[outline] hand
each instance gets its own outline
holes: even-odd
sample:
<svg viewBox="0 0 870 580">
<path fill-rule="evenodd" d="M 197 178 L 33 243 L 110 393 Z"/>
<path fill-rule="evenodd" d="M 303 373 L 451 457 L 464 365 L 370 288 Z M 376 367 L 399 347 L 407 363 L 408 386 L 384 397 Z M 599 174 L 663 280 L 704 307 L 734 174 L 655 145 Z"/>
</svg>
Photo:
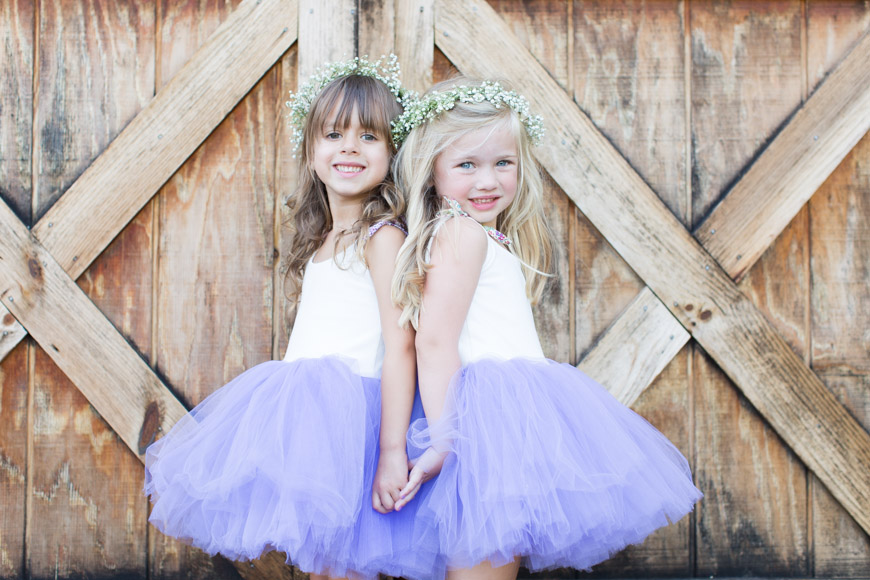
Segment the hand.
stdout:
<svg viewBox="0 0 870 580">
<path fill-rule="evenodd" d="M 407 456 L 404 449 L 389 451 L 381 451 L 374 480 L 372 494 L 372 507 L 379 512 L 385 514 L 393 510 L 399 497 L 400 491 L 408 484 L 408 465 Z"/>
<path fill-rule="evenodd" d="M 448 452 L 440 452 L 429 446 L 420 457 L 413 461 L 407 462 L 411 470 L 408 479 L 407 485 L 401 490 L 398 500 L 395 504 L 395 510 L 398 511 L 410 502 L 419 490 L 421 485 L 430 480 L 440 473 L 444 461 Z"/>
</svg>

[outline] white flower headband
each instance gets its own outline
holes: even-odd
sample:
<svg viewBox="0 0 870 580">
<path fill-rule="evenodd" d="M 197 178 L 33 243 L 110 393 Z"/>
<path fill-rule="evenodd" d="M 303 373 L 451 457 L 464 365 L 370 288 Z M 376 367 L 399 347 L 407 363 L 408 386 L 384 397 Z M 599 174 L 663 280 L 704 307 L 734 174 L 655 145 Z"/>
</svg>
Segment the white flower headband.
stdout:
<svg viewBox="0 0 870 580">
<path fill-rule="evenodd" d="M 443 112 L 452 109 L 456 102 L 473 103 L 490 102 L 496 109 L 507 106 L 517 113 L 533 143 L 540 144 L 544 134 L 543 118 L 538 115 L 530 115 L 529 104 L 525 98 L 514 91 L 505 90 L 498 82 L 484 81 L 478 86 L 457 86 L 443 91 L 433 92 L 405 103 L 404 113 L 393 121 L 393 140 L 401 143 L 412 129 L 436 117 Z"/>
<path fill-rule="evenodd" d="M 295 92 L 290 91 L 290 98 L 285 104 L 291 110 L 288 116 L 292 129 L 291 141 L 294 145 L 295 152 L 303 140 L 303 129 L 313 101 L 323 88 L 332 81 L 348 75 L 357 75 L 371 77 L 383 82 L 395 96 L 398 103 L 404 106 L 407 100 L 417 95 L 403 88 L 400 79 L 400 67 L 397 55 L 391 54 L 373 62 L 368 60 L 366 56 L 358 57 L 345 61 L 326 64 L 318 68 L 308 81 Z M 396 140 L 394 131 L 394 141 L 397 147 L 402 140 Z"/>
</svg>

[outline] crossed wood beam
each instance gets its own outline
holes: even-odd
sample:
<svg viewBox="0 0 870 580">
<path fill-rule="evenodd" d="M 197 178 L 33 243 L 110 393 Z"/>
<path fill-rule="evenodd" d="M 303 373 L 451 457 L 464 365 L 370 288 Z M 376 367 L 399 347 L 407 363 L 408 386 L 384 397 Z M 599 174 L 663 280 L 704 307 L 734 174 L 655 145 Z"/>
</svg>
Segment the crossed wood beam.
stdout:
<svg viewBox="0 0 870 580">
<path fill-rule="evenodd" d="M 863 529 L 870 534 L 870 437 L 736 286 L 735 280 L 748 270 L 870 127 L 870 34 L 865 37 L 797 113 L 694 234 L 687 231 L 484 0 L 438 0 L 434 18 L 434 42 L 461 71 L 478 76 L 508 78 L 550 122 L 546 142 L 538 151 L 539 159 L 556 182 L 648 286 L 614 322 L 578 366 L 607 385 L 623 402 L 632 403 L 690 338 L 695 338 L 785 441 L 826 486 Z M 138 457 L 161 429 L 168 430 L 186 411 L 169 389 L 74 282 L 251 88 L 297 40 L 297 17 L 310 0 L 245 0 L 170 82 L 93 163 L 29 232 L 5 203 L 0 203 L 0 359 L 29 332 Z M 281 561 L 272 560 L 238 568 L 247 577 L 278 577 Z M 258 57 L 238 60 L 239 53 Z"/>
</svg>

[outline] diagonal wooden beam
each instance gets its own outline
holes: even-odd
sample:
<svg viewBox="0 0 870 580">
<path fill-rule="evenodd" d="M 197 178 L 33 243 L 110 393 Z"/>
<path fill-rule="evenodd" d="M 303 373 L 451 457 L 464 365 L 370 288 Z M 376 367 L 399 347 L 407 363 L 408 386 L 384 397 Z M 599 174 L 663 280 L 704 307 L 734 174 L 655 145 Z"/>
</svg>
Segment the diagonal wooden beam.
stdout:
<svg viewBox="0 0 870 580">
<path fill-rule="evenodd" d="M 695 237 L 734 280 L 742 277 L 870 128 L 870 34 L 866 34 L 837 68 L 807 101 L 694 233 Z M 602 335 L 578 366 L 592 376 L 606 377 L 607 387 L 625 404 L 631 404 L 689 340 L 690 336 L 646 287 Z M 640 337 L 647 343 L 627 352 L 624 345 L 636 342 Z"/>
<path fill-rule="evenodd" d="M 515 37 L 509 27 L 484 0 L 441 0 L 436 13 L 436 44 L 461 70 L 483 77 L 507 76 L 546 118 L 560 120 L 550 124 L 550 134 L 538 157 L 554 179 L 671 312 L 715 360 L 792 449 L 802 458 L 865 531 L 870 532 L 870 436 L 849 414 L 738 288 L 732 279 L 675 218 L 656 195 Z"/>
<path fill-rule="evenodd" d="M 244 0 L 189 61 L 86 170 L 33 228 L 33 234 L 73 279 L 78 278 L 256 83 L 297 39 L 297 0 Z M 0 361 L 27 334 L 8 314 L 8 309 L 0 308 Z"/>
<path fill-rule="evenodd" d="M 151 369 L 50 254 L 23 225 L 5 203 L 0 202 L 0 301 L 18 318 L 26 322 L 29 332 L 60 368 L 75 384 L 124 442 L 141 459 L 144 448 L 154 439 L 159 429 L 168 430 L 185 412 L 184 407 L 169 391 Z"/>
</svg>

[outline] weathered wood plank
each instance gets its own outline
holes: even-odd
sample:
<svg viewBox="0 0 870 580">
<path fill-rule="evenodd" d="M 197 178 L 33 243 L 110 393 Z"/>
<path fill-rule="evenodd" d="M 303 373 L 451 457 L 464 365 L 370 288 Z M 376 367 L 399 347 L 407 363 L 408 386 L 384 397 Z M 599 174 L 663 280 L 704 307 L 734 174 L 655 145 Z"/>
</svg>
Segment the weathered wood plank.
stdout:
<svg viewBox="0 0 870 580">
<path fill-rule="evenodd" d="M 299 78 L 307 80 L 316 69 L 324 63 L 349 59 L 356 55 L 358 41 L 356 23 L 356 0 L 337 0 L 327 3 L 316 0 L 299 0 L 298 10 L 299 18 Z"/>
<path fill-rule="evenodd" d="M 811 234 L 808 245 L 812 252 L 812 366 L 837 398 L 865 428 L 870 428 L 870 340 L 867 330 L 870 326 L 870 179 L 870 134 L 853 150 L 809 203 Z M 856 525 L 822 486 L 815 482 L 812 486 L 815 551 L 815 573 L 821 576 L 862 577 L 870 570 L 870 536 Z"/>
<path fill-rule="evenodd" d="M 97 158 L 34 228 L 35 235 L 76 279 L 237 103 L 296 39 L 296 3 L 292 0 L 246 0 L 229 18 L 178 74 L 126 128 L 103 154 Z"/>
<path fill-rule="evenodd" d="M 723 201 L 696 231 L 696 237 L 727 271 L 739 278 L 770 244 L 854 146 L 870 128 L 870 33 L 854 49 L 849 59 L 839 66 L 812 96 L 809 103 L 798 111 L 768 148 L 768 152 L 757 161 Z M 744 97 L 741 107 L 759 112 L 745 121 L 746 126 L 763 125 L 758 116 L 772 104 L 748 102 Z M 776 86 L 769 77 L 759 80 L 758 93 L 769 95 L 771 86 Z M 732 141 L 726 129 L 734 124 L 716 126 L 722 141 Z M 711 143 L 706 148 L 711 151 L 724 146 Z M 710 109 L 714 115 L 722 111 L 717 105 Z M 698 57 L 708 59 L 710 55 L 700 53 L 700 47 Z M 790 100 L 782 104 L 789 108 Z"/>
<path fill-rule="evenodd" d="M 129 453 L 89 403 L 41 349 L 35 352 L 33 391 L 31 507 L 28 511 L 27 572 L 37 577 L 124 573 L 144 578 L 146 550 L 145 502 L 141 492 L 141 463 Z M 154 92 L 154 8 L 144 1 L 110 9 L 82 0 L 61 3 L 39 2 L 39 65 L 34 85 L 39 86 L 34 133 L 40 136 L 33 149 L 39 171 L 34 177 L 34 217 L 38 217 L 151 99 Z M 123 335 L 147 352 L 150 340 L 150 211 L 122 233 L 82 278 L 83 289 L 106 317 L 122 328 Z"/>
<path fill-rule="evenodd" d="M 358 33 L 357 46 L 357 53 L 363 56 L 367 55 L 371 58 L 377 58 L 394 52 L 394 39 L 396 35 L 396 12 L 400 9 L 396 4 L 395 0 L 362 0 L 359 4 L 357 24 Z"/>
<path fill-rule="evenodd" d="M 28 424 L 28 357 L 29 343 L 19 345 L 0 365 L 0 578 L 18 578 L 24 570 L 25 530 L 27 484 Z"/>
<path fill-rule="evenodd" d="M 183 415 L 184 409 L 160 381 L 149 367 L 53 258 L 24 227 L 5 204 L 0 205 L 0 298 L 17 318 L 24 320 L 31 335 L 51 356 L 54 361 L 85 395 L 131 450 L 140 448 L 140 435 L 150 431 L 151 426 L 167 429 Z M 57 321 L 66 321 L 62 326 Z"/>
<path fill-rule="evenodd" d="M 861 300 L 857 292 L 838 305 L 837 300 L 855 288 L 851 282 L 859 271 L 862 253 L 866 256 L 866 245 L 856 244 L 845 235 L 851 219 L 867 220 L 866 210 L 853 216 L 835 206 L 845 203 L 851 210 L 861 210 L 848 202 L 856 192 L 860 199 L 862 183 L 867 183 L 867 172 L 860 169 L 870 158 L 870 147 L 866 134 L 808 204 L 811 224 L 809 244 L 811 251 L 813 290 L 811 297 L 812 335 L 811 364 L 825 383 L 867 429 L 870 424 L 869 404 L 863 398 L 870 389 L 867 369 L 843 372 L 839 362 L 845 359 L 860 360 L 861 339 L 854 341 L 856 328 L 866 324 L 866 310 L 856 312 L 854 316 L 838 309 L 855 299 Z M 826 489 L 811 476 L 810 485 L 812 508 L 811 534 L 814 548 L 814 571 L 817 576 L 855 577 L 865 575 L 870 568 L 870 538 L 837 503 Z M 807 3 L 808 88 L 815 88 L 841 61 L 870 29 L 870 7 L 864 2 L 830 1 Z M 831 347 L 835 339 L 837 346 Z"/>
<path fill-rule="evenodd" d="M 394 48 L 402 66 L 402 78 L 404 86 L 422 93 L 433 84 L 434 36 L 434 0 L 400 1 L 396 2 Z"/>
<path fill-rule="evenodd" d="M 684 48 L 682 4 L 668 1 L 614 3 L 598 1 L 581 1 L 572 5 L 575 27 L 573 59 L 574 100 L 655 191 L 684 225 L 688 206 Z M 689 335 L 668 312 L 661 313 L 659 332 L 642 337 L 635 334 L 610 351 L 600 348 L 608 344 L 597 340 L 615 318 L 622 324 L 631 324 L 636 320 L 618 316 L 627 307 L 643 311 L 639 298 L 658 302 L 648 289 L 638 294 L 643 283 L 586 219 L 578 213 L 575 251 L 577 256 L 576 331 L 577 350 L 572 360 L 594 345 L 580 367 L 594 378 L 601 378 L 617 397 L 629 397 L 636 410 L 660 427 L 677 446 L 688 454 L 691 449 L 687 350 L 668 366 L 668 372 L 658 378 L 655 389 L 636 402 L 640 389 L 632 393 L 632 387 L 649 385 L 679 351 L 686 339 L 674 341 L 674 336 Z M 690 536 L 692 517 L 660 531 L 640 546 L 634 546 L 595 569 L 600 575 L 652 574 L 657 575 L 678 575 L 692 572 Z M 637 373 L 649 373 L 645 380 L 638 381 Z M 660 356 L 652 357 L 647 349 L 657 350 Z"/>
<path fill-rule="evenodd" d="M 28 576 L 35 578 L 113 576 L 135 579 L 146 579 L 146 519 L 145 500 L 142 494 L 142 467 L 136 456 L 128 451 L 109 426 L 92 409 L 83 395 L 41 349 L 36 353 L 32 431 L 33 460 L 32 465 L 32 497 L 29 503 L 27 561 Z"/>
<path fill-rule="evenodd" d="M 638 176 L 515 39 L 506 25 L 482 2 L 474 2 L 478 10 L 474 13 L 452 1 L 445 0 L 436 16 L 436 42 L 452 61 L 467 71 L 484 76 L 507 75 L 546 117 L 561 119 L 539 151 L 539 157 L 554 178 L 671 311 L 715 359 L 805 462 L 816 472 L 863 528 L 870 529 L 870 480 L 854 475 L 870 472 L 870 437 L 845 411 L 708 254 L 692 238 Z M 478 55 L 499 55 L 498 59 L 482 58 Z"/>
<path fill-rule="evenodd" d="M 4 79 L 4 88 L 0 93 L 0 198 L 8 204 L 19 218 L 28 225 L 32 224 L 32 210 L 31 205 L 33 93 L 34 7 L 31 0 L 17 0 L 0 4 L 0 42 L 4 47 L 4 58 L 0 59 L 0 78 Z M 5 308 L 0 307 L 0 361 L 20 342 L 26 334 L 25 330 Z"/>
<path fill-rule="evenodd" d="M 696 404 L 696 459 L 704 474 L 698 479 L 707 497 L 698 507 L 698 570 L 700 574 L 782 574 L 806 572 L 808 543 L 806 532 L 806 483 L 804 470 L 764 422 L 709 358 L 699 353 L 695 356 L 693 384 Z M 693 177 L 692 221 L 694 225 L 715 204 L 788 116 L 801 103 L 803 82 L 801 51 L 802 24 L 799 0 L 750 6 L 735 3 L 691 5 L 690 21 L 692 56 L 691 86 Z M 790 228 L 753 268 L 752 279 L 741 285 L 742 292 L 787 336 L 792 347 L 806 353 L 807 255 L 798 252 L 806 223 Z M 748 190 L 752 194 L 740 199 L 740 191 L 754 179 L 747 173 L 719 207 L 739 198 L 737 205 L 753 216 L 763 197 L 755 186 Z M 761 211 L 760 221 L 778 233 L 792 220 L 779 224 Z M 695 233 L 708 244 L 721 234 L 718 229 L 711 239 L 700 226 Z M 747 243 L 746 237 L 730 231 L 727 238 Z M 728 257 L 713 254 L 721 265 Z M 746 215 L 736 218 L 745 223 L 750 220 Z M 765 239 L 765 249 L 774 239 Z"/>
<path fill-rule="evenodd" d="M 287 0 L 245 0 L 144 109 L 91 165 L 62 198 L 34 228 L 34 233 L 75 279 L 117 233 L 142 207 L 295 40 L 295 3 Z"/>
<path fill-rule="evenodd" d="M 601 377 L 602 384 L 623 404 L 632 405 L 646 388 L 664 369 L 688 341 L 691 336 L 665 308 L 658 307 L 661 303 L 648 288 L 644 288 L 614 322 L 619 328 L 608 328 L 604 337 L 631 337 L 630 341 L 612 345 L 600 339 L 582 359 L 577 366 L 591 377 Z"/>
<path fill-rule="evenodd" d="M 775 147 L 771 145 L 760 156 L 748 174 L 750 173 L 757 177 L 758 173 L 754 173 L 754 167 L 761 165 L 770 166 L 775 166 L 781 164 L 792 166 L 800 166 L 806 168 L 815 166 L 815 164 L 825 160 L 825 157 L 819 157 L 809 154 L 804 149 L 803 156 L 796 159 L 791 159 L 779 160 L 771 156 L 775 153 L 779 154 L 783 149 L 779 147 Z M 630 339 L 630 336 L 613 334 L 610 332 L 605 332 L 600 338 L 596 345 L 596 349 L 607 351 L 620 346 Z M 733 253 L 742 255 L 742 251 L 739 244 L 746 239 L 739 237 L 727 239 L 727 232 L 722 232 L 718 230 L 716 235 L 720 236 L 719 242 L 723 248 L 728 248 Z M 816 115 L 817 107 L 827 106 L 823 102 L 816 99 L 811 98 L 802 112 L 808 118 Z M 778 188 L 779 174 L 769 173 L 769 179 L 758 186 L 758 191 L 765 191 Z M 640 322 L 637 327 L 645 329 L 644 334 L 648 334 L 654 332 L 655 326 L 652 319 L 648 322 Z M 747 208 L 740 211 L 746 215 L 751 215 L 751 209 L 755 204 L 755 198 L 743 198 Z M 846 62 L 853 63 L 867 63 L 867 60 L 861 58 L 861 54 L 857 53 L 853 56 L 847 57 Z M 751 262 L 743 261 L 738 266 L 744 270 L 751 266 Z M 774 237 L 779 234 L 772 229 L 767 229 L 768 233 Z M 741 272 L 737 269 L 728 272 L 730 275 L 735 276 Z M 654 306 L 656 310 L 664 311 L 664 305 L 660 304 Z M 800 186 L 794 186 L 798 189 L 792 189 L 799 195 L 802 191 Z M 756 221 L 756 225 L 761 229 L 765 229 L 762 223 Z M 696 230 L 696 235 L 704 227 L 704 223 Z M 623 327 L 619 325 L 614 325 L 612 330 L 615 330 Z M 746 251 L 748 255 L 753 248 L 747 246 Z M 647 362 L 640 366 L 652 367 L 652 365 Z M 723 201 L 722 206 L 728 207 L 730 204 Z M 649 316 L 661 314 L 650 311 Z M 735 190 L 743 181 L 739 181 L 734 187 Z M 787 221 L 780 220 L 781 225 L 785 225 Z M 837 107 L 842 110 L 843 106 L 841 102 Z M 756 259 L 760 256 L 760 252 L 755 254 Z M 713 215 L 716 215 L 718 209 L 714 209 Z M 722 257 L 714 254 L 714 257 L 718 259 Z M 832 166 L 828 165 L 828 169 L 832 171 Z M 836 63 L 837 59 L 834 59 L 831 64 Z M 794 153 L 793 150 L 786 153 L 790 154 Z M 712 228 L 707 232 L 711 231 L 717 228 Z M 664 329 L 661 334 L 665 334 Z M 762 163 L 762 159 L 766 160 Z"/>
</svg>

